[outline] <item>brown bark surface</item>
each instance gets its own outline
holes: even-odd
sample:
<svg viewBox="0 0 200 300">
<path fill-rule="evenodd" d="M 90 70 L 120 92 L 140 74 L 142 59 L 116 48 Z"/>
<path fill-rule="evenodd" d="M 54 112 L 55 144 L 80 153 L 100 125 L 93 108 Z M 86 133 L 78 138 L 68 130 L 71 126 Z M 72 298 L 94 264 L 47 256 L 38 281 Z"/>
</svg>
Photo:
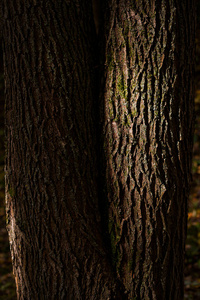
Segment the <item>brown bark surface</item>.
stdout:
<svg viewBox="0 0 200 300">
<path fill-rule="evenodd" d="M 103 126 L 104 146 L 104 156 L 106 167 L 106 183 L 108 202 L 108 227 L 114 267 L 119 279 L 123 282 L 130 299 L 183 299 L 183 278 L 184 248 L 186 232 L 187 204 L 189 189 L 193 131 L 193 87 L 191 80 L 194 74 L 194 3 L 190 1 L 107 1 L 106 11 L 105 58 L 105 67 L 104 72 L 105 82 L 101 105 L 103 112 L 101 118 Z"/>
<path fill-rule="evenodd" d="M 4 54 L 5 76 L 7 157 L 6 162 L 6 193 L 7 225 L 18 295 L 18 299 L 114 299 L 115 286 L 101 236 L 100 214 L 98 210 L 97 179 L 94 150 L 93 100 L 94 84 L 93 45 L 92 6 L 86 1 L 39 1 L 6 1 L 3 4 L 4 26 L 3 30 L 4 40 Z"/>
<path fill-rule="evenodd" d="M 108 0 L 104 2 L 104 29 L 100 23 L 102 17 L 98 10 L 100 0 L 94 10 L 96 29 L 99 35 L 100 49 L 95 48 L 97 44 L 92 13 L 92 1 L 82 0 L 66 1 L 2 0 L 3 22 L 3 38 L 6 106 L 5 110 L 6 128 L 6 197 L 7 225 L 17 289 L 18 299 L 53 299 L 86 300 L 139 299 L 178 300 L 183 299 L 183 268 L 187 213 L 187 202 L 189 190 L 193 126 L 193 87 L 194 47 L 194 1 L 140 0 L 136 1 Z M 99 65 L 97 55 L 101 52 L 101 71 L 96 75 Z M 99 114 L 101 126 L 96 125 L 97 110 Z M 100 102 L 96 100 L 100 85 Z M 101 139 L 94 137 L 100 129 Z"/>
</svg>

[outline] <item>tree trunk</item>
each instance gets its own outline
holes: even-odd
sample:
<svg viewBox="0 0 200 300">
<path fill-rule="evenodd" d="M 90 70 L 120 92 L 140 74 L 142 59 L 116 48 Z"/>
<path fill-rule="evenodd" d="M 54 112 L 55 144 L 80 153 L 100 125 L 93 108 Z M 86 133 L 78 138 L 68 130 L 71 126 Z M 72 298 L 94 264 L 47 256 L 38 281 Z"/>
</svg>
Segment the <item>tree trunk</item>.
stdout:
<svg viewBox="0 0 200 300">
<path fill-rule="evenodd" d="M 92 18 L 92 6 L 86 1 L 40 1 L 39 6 L 33 1 L 6 1 L 3 4 L 4 25 L 3 29 L 4 47 L 6 114 L 6 137 L 7 141 L 6 154 L 6 195 L 7 221 L 18 299 L 113 299 L 115 292 L 115 282 L 102 240 L 100 217 L 98 209 L 97 178 L 93 139 L 94 133 L 93 114 L 94 106 L 94 88 L 93 39 L 95 31 Z"/>
<path fill-rule="evenodd" d="M 103 45 L 105 60 L 103 94 L 101 98 L 101 116 L 104 145 L 103 155 L 105 162 L 105 167 L 101 172 L 106 174 L 106 191 L 108 198 L 108 220 L 107 224 L 110 238 L 113 266 L 118 277 L 125 287 L 130 299 L 183 299 L 183 271 L 187 216 L 187 204 L 189 189 L 193 132 L 193 104 L 194 88 L 191 80 L 194 74 L 194 1 L 132 1 L 107 1 L 106 12 L 105 44 Z"/>
<path fill-rule="evenodd" d="M 16 280 L 18 299 L 120 300 L 129 299 L 170 299 L 179 300 L 183 298 L 183 265 L 192 146 L 193 118 L 194 18 L 193 1 L 184 0 L 179 4 L 173 0 L 104 1 L 104 28 L 100 24 L 99 3 L 94 7 L 96 30 L 99 37 L 100 51 L 96 48 L 97 43 L 92 11 L 92 1 L 82 0 L 68 1 L 56 0 L 36 1 L 2 0 L 3 22 L 3 39 L 6 106 L 5 110 L 6 128 L 6 200 L 7 222 L 14 272 Z M 101 52 L 102 69 L 96 75 L 99 65 L 97 55 Z M 96 116 L 98 111 L 101 126 L 97 128 Z M 97 100 L 98 85 L 101 91 L 99 104 Z M 101 130 L 101 140 L 96 137 L 97 130 Z"/>
</svg>

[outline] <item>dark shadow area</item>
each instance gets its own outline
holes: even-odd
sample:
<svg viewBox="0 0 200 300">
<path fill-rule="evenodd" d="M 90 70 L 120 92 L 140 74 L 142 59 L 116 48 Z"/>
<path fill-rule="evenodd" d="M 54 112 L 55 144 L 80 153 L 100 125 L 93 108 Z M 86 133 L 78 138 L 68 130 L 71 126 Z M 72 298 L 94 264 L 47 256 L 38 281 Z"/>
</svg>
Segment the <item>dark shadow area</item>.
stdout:
<svg viewBox="0 0 200 300">
<path fill-rule="evenodd" d="M 193 152 L 193 160 L 192 173 L 193 179 L 191 187 L 190 199 L 189 203 L 188 224 L 188 230 L 186 246 L 185 277 L 185 299 L 200 299 L 200 2 L 197 0 L 197 17 L 196 40 L 196 70 L 195 79 L 196 83 L 195 104 L 196 119 L 195 122 L 194 145 Z"/>
</svg>

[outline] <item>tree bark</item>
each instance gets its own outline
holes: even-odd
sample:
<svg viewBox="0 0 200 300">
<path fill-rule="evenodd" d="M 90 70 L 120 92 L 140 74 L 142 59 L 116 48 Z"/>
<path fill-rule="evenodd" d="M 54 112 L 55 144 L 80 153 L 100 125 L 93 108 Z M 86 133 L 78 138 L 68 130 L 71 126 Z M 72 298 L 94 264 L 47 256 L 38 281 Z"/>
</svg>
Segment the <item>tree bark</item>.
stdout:
<svg viewBox="0 0 200 300">
<path fill-rule="evenodd" d="M 180 2 L 173 0 L 150 1 L 144 0 L 133 1 L 114 0 L 104 0 L 104 28 L 99 22 L 103 17 L 94 8 L 96 28 L 99 38 L 100 50 L 96 48 L 97 41 L 92 13 L 92 1 L 82 0 L 66 1 L 2 0 L 3 22 L 3 39 L 6 106 L 5 110 L 6 128 L 6 199 L 7 221 L 14 273 L 16 280 L 18 299 L 58 299 L 81 300 L 183 299 L 183 267 L 192 146 L 193 114 L 194 24 L 194 1 L 184 0 Z M 100 128 L 95 120 L 98 114 L 100 119 Z M 101 131 L 101 140 L 97 139 L 97 131 Z M 96 100 L 100 86 L 100 101 Z M 97 56 L 100 52 L 100 70 Z"/>
<path fill-rule="evenodd" d="M 195 10 L 193 1 L 132 1 L 107 1 L 104 9 L 107 13 L 105 17 L 105 33 L 102 51 L 105 60 L 103 93 L 100 104 L 104 146 L 102 150 L 105 164 L 102 174 L 106 173 L 105 187 L 108 198 L 108 216 L 107 225 L 109 234 L 113 265 L 118 277 L 125 287 L 130 299 L 183 299 L 183 271 L 187 216 L 187 205 L 189 189 L 192 150 L 193 130 L 193 104 L 194 88 L 192 79 L 194 75 L 194 56 Z"/>
<path fill-rule="evenodd" d="M 95 30 L 92 17 L 92 6 L 86 1 L 40 1 L 40 5 L 35 1 L 6 1 L 3 4 L 4 27 L 3 28 L 5 77 L 6 115 L 6 197 L 7 221 L 18 299 L 115 299 L 116 287 L 111 268 L 102 239 L 100 214 L 98 210 L 97 175 L 95 158 L 93 113 L 94 109 L 94 52 L 93 41 Z"/>
</svg>

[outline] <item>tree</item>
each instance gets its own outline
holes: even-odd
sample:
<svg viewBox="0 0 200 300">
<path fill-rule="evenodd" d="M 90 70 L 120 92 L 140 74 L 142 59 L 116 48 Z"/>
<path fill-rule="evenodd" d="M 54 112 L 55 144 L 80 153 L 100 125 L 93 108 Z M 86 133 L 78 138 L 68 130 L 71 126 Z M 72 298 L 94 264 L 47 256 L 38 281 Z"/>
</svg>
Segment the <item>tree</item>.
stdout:
<svg viewBox="0 0 200 300">
<path fill-rule="evenodd" d="M 189 190 L 193 131 L 194 19 L 194 1 L 184 0 L 180 2 L 173 0 L 104 1 L 101 17 L 102 23 L 96 34 L 92 13 L 92 2 L 84 0 L 68 1 L 38 1 L 2 0 L 5 86 L 6 106 L 5 110 L 6 124 L 6 197 L 7 223 L 18 299 L 183 299 L 183 271 L 187 213 L 187 203 Z"/>
</svg>

